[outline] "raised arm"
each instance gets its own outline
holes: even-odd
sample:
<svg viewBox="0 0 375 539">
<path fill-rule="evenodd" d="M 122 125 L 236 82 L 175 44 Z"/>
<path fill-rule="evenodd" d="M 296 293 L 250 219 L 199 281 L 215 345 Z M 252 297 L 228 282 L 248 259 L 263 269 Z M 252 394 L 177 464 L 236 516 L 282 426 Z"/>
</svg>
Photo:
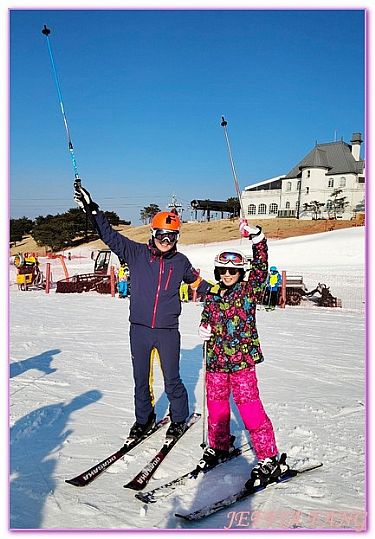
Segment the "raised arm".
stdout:
<svg viewBox="0 0 375 539">
<path fill-rule="evenodd" d="M 80 185 L 75 185 L 74 200 L 83 210 L 89 217 L 98 233 L 101 240 L 116 254 L 121 258 L 128 260 L 130 253 L 138 244 L 127 238 L 113 229 L 105 215 L 99 208 L 98 204 L 92 200 L 90 193 Z"/>
<path fill-rule="evenodd" d="M 255 227 L 248 225 L 246 220 L 242 219 L 240 221 L 240 232 L 243 237 L 247 237 L 252 242 L 253 258 L 251 264 L 251 268 L 247 283 L 249 293 L 255 296 L 256 301 L 261 301 L 268 273 L 268 250 L 267 241 L 260 226 L 256 225 Z"/>
</svg>

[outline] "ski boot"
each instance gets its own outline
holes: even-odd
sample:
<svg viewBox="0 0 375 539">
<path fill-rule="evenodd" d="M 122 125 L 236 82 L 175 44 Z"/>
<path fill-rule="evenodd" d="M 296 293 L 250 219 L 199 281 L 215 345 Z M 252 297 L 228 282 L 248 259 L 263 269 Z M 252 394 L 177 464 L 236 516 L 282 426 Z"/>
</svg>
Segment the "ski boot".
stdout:
<svg viewBox="0 0 375 539">
<path fill-rule="evenodd" d="M 220 463 L 221 461 L 226 459 L 234 449 L 235 436 L 231 435 L 230 438 L 230 446 L 229 450 L 224 450 L 213 448 L 208 446 L 204 451 L 201 459 L 198 464 L 198 467 L 203 470 L 204 469 L 213 467 Z"/>
<path fill-rule="evenodd" d="M 144 425 L 136 421 L 131 428 L 126 442 L 136 440 L 143 437 L 147 432 L 153 428 L 156 422 L 156 416 L 155 412 L 151 412 L 147 421 Z"/>
<path fill-rule="evenodd" d="M 172 422 L 167 430 L 166 434 L 166 438 L 172 439 L 176 439 L 180 437 L 184 433 L 187 428 L 187 424 L 185 420 L 180 422 Z"/>
<path fill-rule="evenodd" d="M 290 468 L 286 464 L 286 454 L 284 453 L 280 458 L 280 460 L 275 456 L 259 460 L 258 464 L 253 468 L 249 480 L 245 484 L 245 488 L 250 491 L 255 489 L 258 487 L 264 487 L 273 482 L 276 482 L 281 475 Z"/>
</svg>

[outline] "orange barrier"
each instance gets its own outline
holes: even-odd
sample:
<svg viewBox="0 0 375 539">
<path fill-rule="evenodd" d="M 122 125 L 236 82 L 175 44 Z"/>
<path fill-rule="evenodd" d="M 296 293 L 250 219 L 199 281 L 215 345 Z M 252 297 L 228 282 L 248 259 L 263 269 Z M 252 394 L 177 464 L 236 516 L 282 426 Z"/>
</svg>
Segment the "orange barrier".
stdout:
<svg viewBox="0 0 375 539">
<path fill-rule="evenodd" d="M 111 266 L 110 269 L 110 280 L 111 296 L 114 297 L 115 297 L 116 286 L 115 285 L 115 275 L 114 266 Z"/>
</svg>

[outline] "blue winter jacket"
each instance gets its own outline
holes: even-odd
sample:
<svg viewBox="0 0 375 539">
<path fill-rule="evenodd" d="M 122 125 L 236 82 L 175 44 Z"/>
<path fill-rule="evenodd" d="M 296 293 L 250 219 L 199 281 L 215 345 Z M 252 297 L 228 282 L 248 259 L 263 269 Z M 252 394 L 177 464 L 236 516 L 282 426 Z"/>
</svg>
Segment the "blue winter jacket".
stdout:
<svg viewBox="0 0 375 539">
<path fill-rule="evenodd" d="M 120 259 L 125 259 L 128 265 L 131 277 L 130 315 L 129 319 L 131 323 L 143 325 L 152 328 L 178 328 L 178 319 L 181 312 L 181 303 L 179 297 L 179 289 L 181 282 L 192 284 L 198 279 L 199 275 L 186 256 L 174 249 L 164 254 L 152 245 L 151 241 L 147 244 L 138 243 L 127 238 L 112 228 L 102 211 L 98 211 L 96 215 L 92 216 L 101 239 Z M 203 279 L 197 288 L 198 294 L 205 294 L 212 286 Z"/>
</svg>

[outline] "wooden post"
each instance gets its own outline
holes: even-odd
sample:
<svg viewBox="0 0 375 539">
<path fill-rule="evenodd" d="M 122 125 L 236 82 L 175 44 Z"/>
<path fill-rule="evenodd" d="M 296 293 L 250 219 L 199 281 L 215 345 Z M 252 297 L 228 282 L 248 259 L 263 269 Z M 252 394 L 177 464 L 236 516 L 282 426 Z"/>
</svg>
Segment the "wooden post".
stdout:
<svg viewBox="0 0 375 539">
<path fill-rule="evenodd" d="M 51 279 L 51 265 L 52 264 L 48 263 L 46 265 L 46 285 L 45 290 L 46 294 L 49 294 Z"/>
<path fill-rule="evenodd" d="M 116 291 L 115 282 L 115 275 L 114 266 L 111 266 L 110 269 L 110 278 L 111 296 L 114 297 L 115 297 L 115 289 Z"/>
<path fill-rule="evenodd" d="M 282 308 L 284 309 L 286 305 L 286 271 L 284 270 L 282 270 L 282 276 L 281 293 L 281 297 L 279 303 L 280 308 Z"/>
</svg>

